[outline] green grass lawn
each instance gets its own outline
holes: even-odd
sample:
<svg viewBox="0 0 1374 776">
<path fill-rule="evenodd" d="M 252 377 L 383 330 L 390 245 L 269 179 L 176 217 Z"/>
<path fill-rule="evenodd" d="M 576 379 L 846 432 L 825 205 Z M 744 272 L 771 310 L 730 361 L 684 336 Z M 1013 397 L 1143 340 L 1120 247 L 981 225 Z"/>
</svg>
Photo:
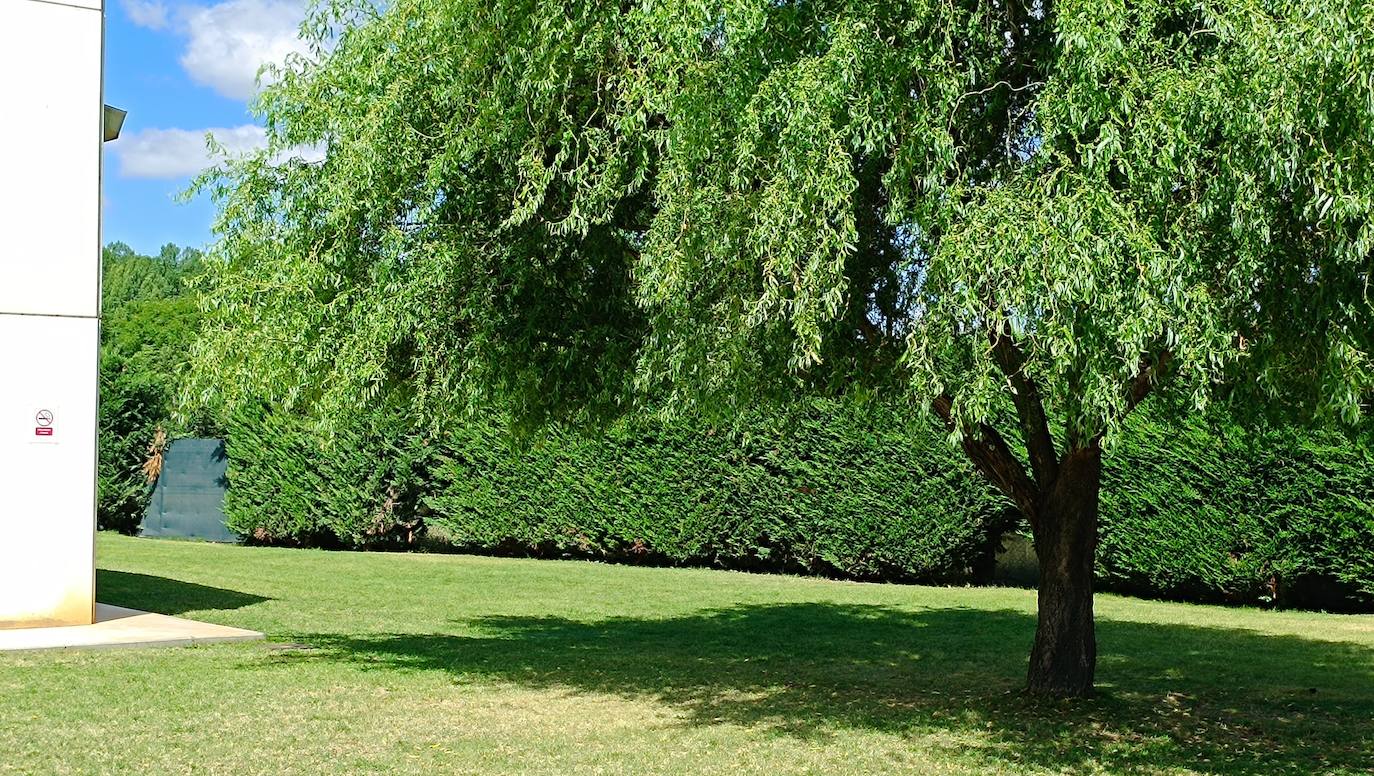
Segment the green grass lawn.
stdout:
<svg viewBox="0 0 1374 776">
<path fill-rule="evenodd" d="M 1017 695 L 1033 630 L 1034 596 L 1030 591 L 875 585 L 736 573 L 456 556 L 363 554 L 233 547 L 100 536 L 98 549 L 101 601 L 266 631 L 268 641 L 195 647 L 0 654 L 0 773 L 701 773 L 1355 773 L 1374 768 L 1374 618 L 1181 605 L 1099 596 L 1099 698 L 1078 704 L 1037 704 Z"/>
</svg>

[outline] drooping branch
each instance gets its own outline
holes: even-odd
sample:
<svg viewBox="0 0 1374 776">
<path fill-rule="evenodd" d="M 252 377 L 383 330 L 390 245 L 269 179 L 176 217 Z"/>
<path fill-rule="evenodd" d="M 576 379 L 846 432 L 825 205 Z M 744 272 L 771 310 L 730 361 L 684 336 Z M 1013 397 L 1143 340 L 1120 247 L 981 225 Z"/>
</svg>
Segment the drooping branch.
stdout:
<svg viewBox="0 0 1374 776">
<path fill-rule="evenodd" d="M 1037 520 L 1038 488 L 997 430 L 988 424 L 981 423 L 972 428 L 964 428 L 961 437 L 962 449 L 980 473 L 1002 491 L 1035 526 Z M 956 421 L 953 415 L 953 399 L 947 395 L 941 395 L 932 401 L 932 409 L 950 430 L 956 430 Z"/>
<path fill-rule="evenodd" d="M 1145 355 L 1141 357 L 1137 373 L 1128 387 L 1126 405 L 1119 418 L 1124 420 L 1139 404 L 1145 400 L 1164 377 L 1174 357 L 1171 349 L 1164 349 L 1156 356 Z M 1091 440 L 1091 445 L 1100 445 L 1104 432 L 1100 430 Z"/>
<path fill-rule="evenodd" d="M 1146 398 L 1162 378 L 1172 362 L 1173 355 L 1171 350 L 1165 349 L 1157 356 L 1152 359 L 1148 356 L 1142 357 L 1137 375 L 1133 380 L 1130 386 L 1126 409 L 1122 416 L 1127 415 Z"/>
<path fill-rule="evenodd" d="M 1014 340 L 1007 325 L 1003 324 L 1002 329 L 989 331 L 993 355 L 999 367 L 1009 380 L 1012 390 L 1012 396 L 1024 437 L 1033 474 L 1041 491 L 1052 487 L 1059 470 L 1059 463 L 1055 444 L 1047 420 L 1039 388 L 1025 370 L 1026 360 L 1024 353 Z"/>
</svg>

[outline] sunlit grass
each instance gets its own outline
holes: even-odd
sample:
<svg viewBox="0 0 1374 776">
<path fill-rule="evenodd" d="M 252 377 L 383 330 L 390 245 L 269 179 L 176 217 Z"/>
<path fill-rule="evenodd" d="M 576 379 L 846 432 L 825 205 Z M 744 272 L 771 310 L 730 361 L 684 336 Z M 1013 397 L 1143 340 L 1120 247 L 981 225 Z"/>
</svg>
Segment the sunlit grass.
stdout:
<svg viewBox="0 0 1374 776">
<path fill-rule="evenodd" d="M 873 773 L 1210 773 L 1361 772 L 1374 765 L 1374 618 L 1192 606 L 1100 596 L 1099 699 L 1079 704 L 1037 704 L 1018 696 L 1033 626 L 1031 591 L 872 585 L 736 573 L 456 556 L 362 554 L 244 548 L 102 536 L 99 543 L 100 600 L 265 631 L 267 642 L 191 648 L 0 654 L 0 773 Z"/>
</svg>

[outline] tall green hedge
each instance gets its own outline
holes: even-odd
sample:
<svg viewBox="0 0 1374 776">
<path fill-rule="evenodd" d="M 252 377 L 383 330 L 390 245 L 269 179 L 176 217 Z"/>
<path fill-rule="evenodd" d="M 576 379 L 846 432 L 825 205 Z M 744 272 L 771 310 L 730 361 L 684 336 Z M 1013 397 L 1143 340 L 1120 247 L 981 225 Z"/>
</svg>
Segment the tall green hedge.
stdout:
<svg viewBox="0 0 1374 776">
<path fill-rule="evenodd" d="M 303 419 L 258 408 L 240 410 L 229 422 L 226 448 L 230 486 L 226 492 L 225 511 L 227 527 L 257 543 L 327 546 L 402 545 L 412 541 L 421 522 L 415 517 L 420 463 L 427 450 L 396 413 L 379 413 L 360 416 L 359 422 L 328 437 L 320 436 Z"/>
<path fill-rule="evenodd" d="M 436 436 L 411 430 L 400 412 L 370 414 L 326 441 L 301 420 L 259 411 L 239 417 L 230 429 L 229 526 L 252 540 L 277 543 L 407 547 L 427 527 L 440 527 L 448 542 L 468 550 L 817 573 L 868 580 L 985 581 L 997 537 L 1015 526 L 1015 516 L 932 427 L 895 409 L 816 403 L 801 411 L 747 418 L 734 429 L 627 419 L 601 435 L 559 430 L 516 447 L 501 421 L 481 418 L 456 421 Z M 1097 576 L 1105 587 L 1134 593 L 1195 600 L 1347 608 L 1374 606 L 1374 465 L 1369 446 L 1344 436 L 1287 429 L 1247 432 L 1226 421 L 1166 422 L 1142 415 L 1107 455 Z"/>
<path fill-rule="evenodd" d="M 1225 422 L 1164 423 L 1142 416 L 1109 454 L 1103 489 L 1098 574 L 1104 584 L 1125 591 L 1178 598 L 1346 608 L 1374 602 L 1374 458 L 1366 435 L 1355 440 L 1335 433 L 1284 428 L 1247 431 Z"/>
<path fill-rule="evenodd" d="M 436 465 L 427 504 L 455 542 L 472 547 L 507 547 L 615 558 L 654 557 L 669 561 L 739 568 L 785 569 L 863 578 L 953 580 L 988 574 L 995 527 L 1010 526 L 1010 511 L 971 474 L 969 467 L 935 434 L 912 433 L 895 411 L 858 410 L 822 404 L 785 416 L 751 418 L 734 432 L 679 423 L 624 422 L 599 438 L 561 432 L 524 450 L 511 450 L 500 427 L 476 422 L 455 430 Z"/>
<path fill-rule="evenodd" d="M 97 476 L 97 523 L 100 529 L 133 533 L 142 520 L 151 487 L 141 466 L 149 456 L 149 448 L 157 429 L 166 419 L 167 396 L 163 384 L 127 364 L 128 360 L 108 347 L 102 347 L 100 358 L 99 438 Z"/>
</svg>

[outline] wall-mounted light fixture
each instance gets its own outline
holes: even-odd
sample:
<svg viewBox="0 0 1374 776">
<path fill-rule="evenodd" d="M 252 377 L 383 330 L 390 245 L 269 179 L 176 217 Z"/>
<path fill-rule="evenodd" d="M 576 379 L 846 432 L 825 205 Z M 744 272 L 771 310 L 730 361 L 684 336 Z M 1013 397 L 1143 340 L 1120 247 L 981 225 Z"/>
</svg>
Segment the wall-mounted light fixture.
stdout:
<svg viewBox="0 0 1374 776">
<path fill-rule="evenodd" d="M 107 105 L 103 105 L 103 140 L 107 142 L 118 138 L 124 122 L 127 115 L 126 111 Z"/>
</svg>

